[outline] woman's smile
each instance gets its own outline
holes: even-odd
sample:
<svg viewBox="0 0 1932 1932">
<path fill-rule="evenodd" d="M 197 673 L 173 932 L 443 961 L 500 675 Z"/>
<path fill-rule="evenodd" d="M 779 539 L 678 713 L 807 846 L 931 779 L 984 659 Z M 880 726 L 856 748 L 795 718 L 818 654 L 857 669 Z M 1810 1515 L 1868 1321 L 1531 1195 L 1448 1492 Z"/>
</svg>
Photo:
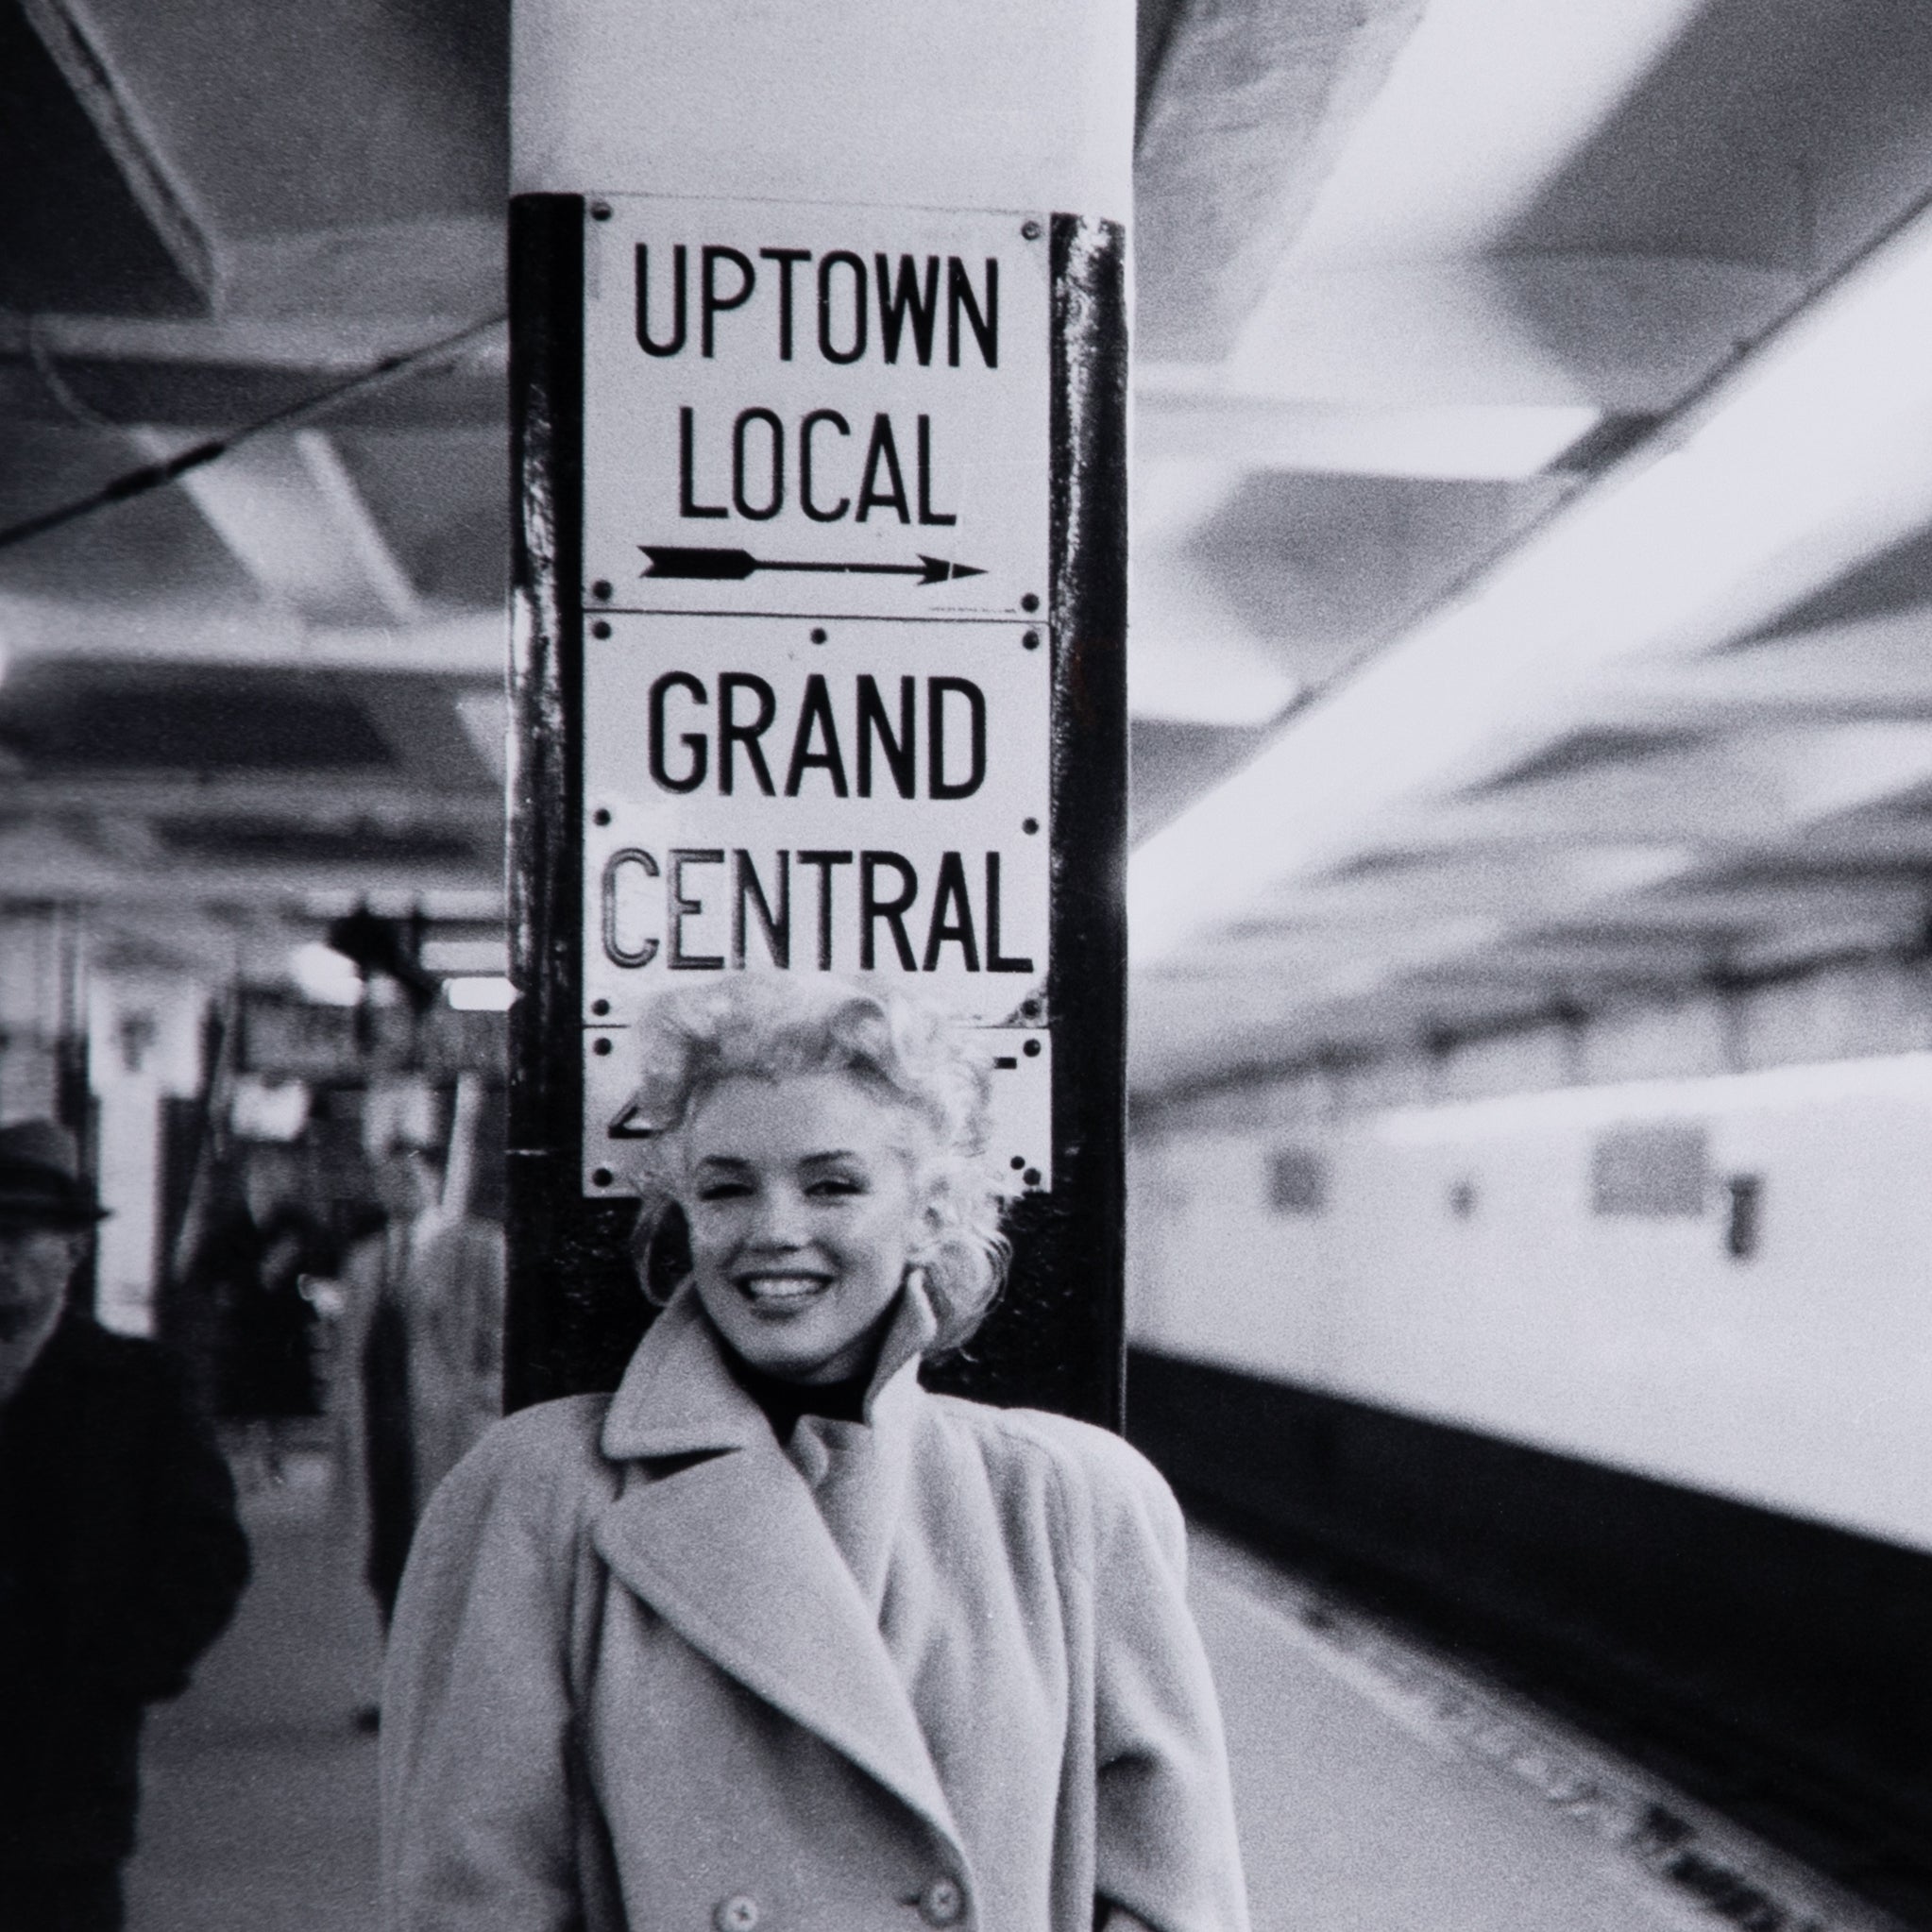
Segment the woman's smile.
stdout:
<svg viewBox="0 0 1932 1932">
<path fill-rule="evenodd" d="M 924 1198 L 914 1175 L 925 1130 L 909 1110 L 875 1094 L 844 1074 L 728 1078 L 704 1095 L 687 1127 L 686 1201 L 697 1293 L 714 1325 L 739 1357 L 765 1372 L 800 1382 L 834 1381 L 864 1372 L 925 1227 Z"/>
<path fill-rule="evenodd" d="M 761 1271 L 748 1271 L 734 1278 L 739 1289 L 754 1305 L 771 1308 L 781 1313 L 803 1304 L 829 1288 L 832 1279 L 826 1275 Z"/>
</svg>

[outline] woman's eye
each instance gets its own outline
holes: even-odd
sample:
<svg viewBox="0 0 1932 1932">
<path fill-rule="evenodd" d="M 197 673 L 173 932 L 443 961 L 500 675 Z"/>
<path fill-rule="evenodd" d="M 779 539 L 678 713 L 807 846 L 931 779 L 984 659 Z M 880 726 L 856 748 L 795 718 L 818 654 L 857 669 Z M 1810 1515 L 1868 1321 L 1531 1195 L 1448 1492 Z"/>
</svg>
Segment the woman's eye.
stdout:
<svg viewBox="0 0 1932 1932">
<path fill-rule="evenodd" d="M 716 1181 L 702 1184 L 696 1193 L 700 1203 L 711 1203 L 740 1198 L 749 1195 L 752 1190 L 748 1183 L 737 1181 Z"/>
<path fill-rule="evenodd" d="M 864 1182 L 855 1177 L 843 1176 L 826 1176 L 817 1179 L 808 1184 L 807 1193 L 816 1197 L 839 1197 L 864 1194 L 867 1190 Z"/>
</svg>

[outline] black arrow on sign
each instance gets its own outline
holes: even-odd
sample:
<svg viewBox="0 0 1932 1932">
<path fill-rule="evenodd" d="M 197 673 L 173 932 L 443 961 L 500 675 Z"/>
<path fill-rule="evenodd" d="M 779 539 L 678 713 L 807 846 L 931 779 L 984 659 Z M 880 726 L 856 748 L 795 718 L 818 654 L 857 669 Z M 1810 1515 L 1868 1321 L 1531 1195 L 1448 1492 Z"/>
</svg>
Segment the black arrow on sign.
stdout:
<svg viewBox="0 0 1932 1932">
<path fill-rule="evenodd" d="M 715 547 L 678 547 L 639 545 L 650 563 L 645 577 L 693 580 L 742 582 L 757 571 L 773 571 L 914 576 L 926 585 L 987 573 L 981 568 L 922 554 L 917 564 L 848 563 L 757 559 L 745 550 Z"/>
</svg>

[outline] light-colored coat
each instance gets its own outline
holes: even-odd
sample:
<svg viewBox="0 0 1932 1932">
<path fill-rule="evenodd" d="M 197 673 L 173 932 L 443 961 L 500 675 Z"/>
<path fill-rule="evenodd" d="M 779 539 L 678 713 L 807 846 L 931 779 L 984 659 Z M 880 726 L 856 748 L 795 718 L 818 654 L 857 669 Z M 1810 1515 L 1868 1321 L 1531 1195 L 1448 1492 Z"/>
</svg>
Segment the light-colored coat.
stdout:
<svg viewBox="0 0 1932 1932">
<path fill-rule="evenodd" d="M 439 1214 L 429 1218 L 415 1237 L 404 1289 L 415 1505 L 419 1515 L 441 1482 L 501 1415 L 501 1350 L 505 1263 L 502 1230 L 490 1221 L 467 1215 Z"/>
<path fill-rule="evenodd" d="M 1220 1722 L 1205 1658 L 1184 1601 L 1182 1521 L 1160 1476 L 1116 1437 L 1064 1418 L 930 1396 L 907 1356 L 930 1333 L 930 1313 L 907 1298 L 863 1425 L 805 1416 L 787 1450 L 725 1367 L 714 1331 L 687 1291 L 646 1336 L 616 1397 L 549 1403 L 500 1424 L 442 1487 L 420 1529 L 394 1629 L 382 1723 L 386 1902 L 395 1932 L 910 1932 L 931 1924 L 999 1932 L 1093 1932 L 1098 1901 L 1119 1906 L 1160 1932 L 1243 1932 L 1246 1919 Z"/>
<path fill-rule="evenodd" d="M 342 1338 L 335 1348 L 333 1409 L 342 1418 L 346 1498 L 358 1512 L 364 1507 L 366 1422 L 361 1362 L 377 1300 L 386 1293 L 396 1299 L 406 1333 L 414 1513 L 420 1515 L 434 1489 L 500 1415 L 502 1326 L 505 1262 L 501 1229 L 483 1218 L 432 1211 L 403 1226 L 366 1238 L 350 1250 L 343 1273 L 346 1306 Z"/>
</svg>

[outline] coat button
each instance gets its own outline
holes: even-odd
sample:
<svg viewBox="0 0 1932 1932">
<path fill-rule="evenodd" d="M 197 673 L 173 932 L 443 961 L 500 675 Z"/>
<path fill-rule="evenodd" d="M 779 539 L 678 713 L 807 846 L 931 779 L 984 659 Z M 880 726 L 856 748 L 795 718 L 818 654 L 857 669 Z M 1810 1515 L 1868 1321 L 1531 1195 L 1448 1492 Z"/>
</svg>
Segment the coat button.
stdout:
<svg viewBox="0 0 1932 1932">
<path fill-rule="evenodd" d="M 717 1906 L 713 1914 L 714 1932 L 754 1932 L 759 1922 L 759 1911 L 756 1902 L 747 1895 L 737 1894 L 725 1899 Z"/>
<path fill-rule="evenodd" d="M 919 1905 L 920 1915 L 930 1926 L 948 1927 L 957 1924 L 965 1914 L 965 1896 L 959 1885 L 950 1878 L 942 1876 L 930 1881 L 921 1895 Z"/>
</svg>

